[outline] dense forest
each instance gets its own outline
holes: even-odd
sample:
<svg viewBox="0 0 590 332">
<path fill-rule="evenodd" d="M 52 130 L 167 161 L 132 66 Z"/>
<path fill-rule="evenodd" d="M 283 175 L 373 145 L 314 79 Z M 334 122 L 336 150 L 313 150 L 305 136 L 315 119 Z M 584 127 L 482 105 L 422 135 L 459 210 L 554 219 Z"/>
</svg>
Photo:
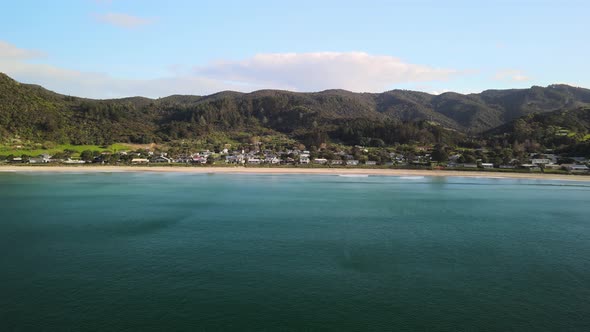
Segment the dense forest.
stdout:
<svg viewBox="0 0 590 332">
<path fill-rule="evenodd" d="M 431 144 L 462 145 L 509 144 L 529 142 L 552 148 L 585 150 L 589 126 L 590 90 L 562 85 L 515 90 L 490 90 L 477 94 L 464 95 L 453 93 L 434 95 L 413 91 L 397 90 L 376 94 L 331 90 L 315 93 L 297 93 L 285 91 L 264 90 L 251 93 L 223 92 L 209 96 L 172 96 L 156 99 L 138 97 L 109 100 L 93 100 L 57 94 L 38 86 L 19 83 L 0 73 L 0 138 L 18 137 L 39 142 L 49 141 L 59 143 L 107 145 L 116 142 L 142 143 L 163 142 L 197 138 L 220 133 L 234 139 L 260 135 L 285 135 L 308 145 L 318 146 L 326 142 L 380 147 L 396 144 Z"/>
</svg>

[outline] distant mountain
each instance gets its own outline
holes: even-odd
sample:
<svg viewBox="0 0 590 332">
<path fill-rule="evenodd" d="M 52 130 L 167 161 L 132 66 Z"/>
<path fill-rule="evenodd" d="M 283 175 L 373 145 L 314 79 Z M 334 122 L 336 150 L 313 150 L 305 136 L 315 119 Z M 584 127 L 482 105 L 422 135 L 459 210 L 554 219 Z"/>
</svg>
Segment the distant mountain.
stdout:
<svg viewBox="0 0 590 332">
<path fill-rule="evenodd" d="M 481 134 L 525 115 L 576 109 L 583 106 L 590 106 L 590 90 L 563 85 L 506 90 L 490 90 L 477 94 L 446 93 L 439 95 L 403 90 L 394 90 L 382 93 L 357 93 L 341 90 L 330 90 L 314 93 L 302 93 L 274 90 L 263 90 L 250 93 L 243 93 L 227 91 L 208 96 L 193 96 L 175 95 L 158 99 L 138 97 L 104 100 L 95 100 L 61 95 L 33 85 L 21 84 L 0 72 L 0 134 L 4 137 L 15 135 L 35 140 L 66 141 L 76 143 L 103 143 L 117 141 L 143 142 L 172 140 L 199 136 L 213 131 L 220 132 L 248 131 L 254 133 L 277 132 L 300 138 L 314 131 L 322 130 L 333 139 L 342 139 L 341 135 L 348 137 L 360 137 L 368 133 L 381 133 L 410 124 L 416 125 L 416 131 L 425 130 L 432 133 L 443 128 L 463 134 Z M 439 129 L 435 130 L 427 126 L 435 126 Z"/>
</svg>

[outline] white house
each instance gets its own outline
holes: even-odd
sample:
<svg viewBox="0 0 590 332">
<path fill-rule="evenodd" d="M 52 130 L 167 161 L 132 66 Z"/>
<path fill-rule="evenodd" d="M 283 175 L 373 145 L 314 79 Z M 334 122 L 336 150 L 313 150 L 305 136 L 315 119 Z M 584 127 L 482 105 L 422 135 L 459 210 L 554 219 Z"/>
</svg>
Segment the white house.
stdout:
<svg viewBox="0 0 590 332">
<path fill-rule="evenodd" d="M 76 160 L 68 159 L 62 162 L 65 164 L 83 164 L 86 162 L 83 160 Z"/>
<path fill-rule="evenodd" d="M 577 173 L 588 172 L 590 169 L 585 165 L 569 164 L 567 165 L 563 165 L 565 169 L 571 172 L 579 172 Z"/>
<path fill-rule="evenodd" d="M 149 162 L 149 160 L 145 158 L 133 158 L 131 161 L 132 164 L 148 164 Z"/>
</svg>

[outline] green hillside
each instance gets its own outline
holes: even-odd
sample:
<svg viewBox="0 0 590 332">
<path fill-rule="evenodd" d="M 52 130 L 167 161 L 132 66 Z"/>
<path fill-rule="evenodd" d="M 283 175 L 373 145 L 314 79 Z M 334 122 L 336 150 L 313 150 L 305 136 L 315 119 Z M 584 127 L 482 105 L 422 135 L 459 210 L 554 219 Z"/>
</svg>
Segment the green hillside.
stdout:
<svg viewBox="0 0 590 332">
<path fill-rule="evenodd" d="M 382 93 L 354 93 L 342 90 L 330 90 L 314 93 L 301 93 L 273 90 L 264 90 L 251 93 L 223 92 L 208 96 L 193 96 L 175 95 L 158 99 L 138 97 L 106 100 L 94 100 L 61 95 L 36 86 L 19 83 L 0 73 L 0 137 L 4 140 L 16 137 L 37 142 L 51 141 L 61 144 L 84 144 L 107 145 L 117 142 L 142 144 L 221 135 L 230 139 L 243 139 L 245 135 L 282 135 L 305 142 L 316 144 L 325 140 L 347 144 L 360 144 L 380 140 L 387 144 L 412 142 L 451 143 L 467 135 L 479 134 L 504 125 L 521 116 L 548 113 L 590 105 L 590 90 L 562 85 L 515 90 L 491 90 L 476 94 L 465 95 L 454 93 L 438 95 L 402 90 L 395 90 Z M 584 134 L 583 128 L 573 128 L 576 133 Z"/>
</svg>

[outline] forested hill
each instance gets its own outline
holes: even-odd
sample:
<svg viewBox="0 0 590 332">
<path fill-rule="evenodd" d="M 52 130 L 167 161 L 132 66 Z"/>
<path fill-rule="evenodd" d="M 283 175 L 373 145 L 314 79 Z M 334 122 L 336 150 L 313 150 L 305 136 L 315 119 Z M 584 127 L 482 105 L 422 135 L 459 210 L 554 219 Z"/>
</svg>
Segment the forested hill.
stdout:
<svg viewBox="0 0 590 332">
<path fill-rule="evenodd" d="M 176 95 L 158 99 L 138 97 L 108 100 L 94 100 L 56 94 L 37 86 L 18 83 L 0 72 L 0 134 L 3 138 L 17 135 L 31 140 L 97 144 L 119 141 L 140 142 L 163 141 L 202 136 L 212 132 L 231 132 L 242 131 L 254 133 L 277 132 L 297 137 L 325 134 L 334 139 L 351 143 L 365 136 L 383 138 L 378 135 L 390 135 L 383 140 L 412 139 L 427 132 L 438 136 L 442 128 L 468 134 L 479 134 L 528 114 L 551 112 L 590 105 L 590 90 L 563 85 L 507 90 L 490 90 L 477 94 L 464 95 L 455 93 L 437 95 L 403 90 L 395 90 L 382 93 L 356 93 L 340 90 L 330 90 L 314 93 L 300 93 L 272 90 L 264 90 L 251 93 L 223 92 L 208 96 L 184 96 Z M 393 134 L 389 131 L 396 129 L 399 133 Z"/>
</svg>

